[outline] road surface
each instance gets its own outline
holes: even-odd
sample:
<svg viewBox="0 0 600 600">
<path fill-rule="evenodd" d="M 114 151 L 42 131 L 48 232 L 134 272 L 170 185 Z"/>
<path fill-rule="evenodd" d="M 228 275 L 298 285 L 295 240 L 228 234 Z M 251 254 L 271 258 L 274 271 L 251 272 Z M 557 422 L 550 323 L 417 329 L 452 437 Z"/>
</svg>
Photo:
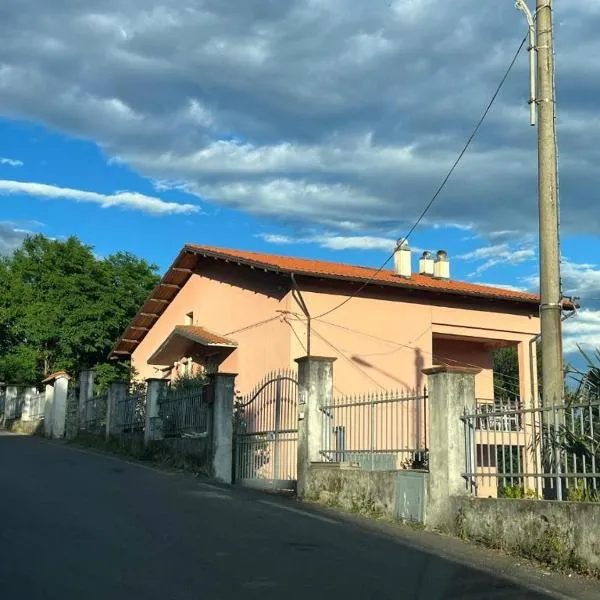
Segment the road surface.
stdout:
<svg viewBox="0 0 600 600">
<path fill-rule="evenodd" d="M 372 526 L 344 516 L 264 494 L 215 486 L 190 476 L 168 472 L 36 438 L 0 434 L 0 597 L 12 600 L 109 600 L 134 599 L 155 600 L 226 599 L 328 600 L 447 599 L 493 598 L 502 599 L 585 598 L 585 581 L 580 592 L 569 586 L 577 595 L 553 594 L 540 589 L 548 582 L 533 572 L 530 578 L 535 590 L 488 571 L 470 566 L 477 562 L 464 557 L 451 560 L 443 556 L 461 554 L 451 548 L 459 542 L 438 537 L 439 550 L 428 534 L 385 525 Z"/>
</svg>

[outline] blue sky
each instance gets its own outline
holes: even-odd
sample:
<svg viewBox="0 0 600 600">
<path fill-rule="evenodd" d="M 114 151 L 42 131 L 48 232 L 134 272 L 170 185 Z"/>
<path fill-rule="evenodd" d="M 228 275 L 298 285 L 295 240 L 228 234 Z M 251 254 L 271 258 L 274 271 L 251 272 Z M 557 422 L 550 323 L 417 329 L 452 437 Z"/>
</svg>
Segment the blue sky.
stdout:
<svg viewBox="0 0 600 600">
<path fill-rule="evenodd" d="M 166 268 L 185 241 L 379 266 L 416 218 L 454 160 L 509 63 L 524 33 L 522 17 L 509 2 L 483 4 L 475 0 L 456 0 L 451 8 L 429 0 L 399 0 L 369 3 L 348 0 L 271 2 L 219 3 L 132 0 L 125 6 L 115 0 L 32 2 L 6 10 L 0 29 L 6 40 L 0 52 L 0 252 L 10 253 L 29 231 L 59 238 L 75 234 L 102 256 L 124 249 Z M 454 278 L 533 290 L 537 285 L 536 131 L 528 126 L 527 54 L 523 52 L 470 151 L 410 242 L 415 249 L 448 250 Z M 566 9 L 557 6 L 557 79 L 561 181 L 563 278 L 565 293 L 582 296 L 583 311 L 567 328 L 567 349 L 573 351 L 576 342 L 600 345 L 600 239 L 597 99 L 600 95 L 600 63 L 592 59 L 600 20 L 600 3 L 590 2 Z"/>
</svg>

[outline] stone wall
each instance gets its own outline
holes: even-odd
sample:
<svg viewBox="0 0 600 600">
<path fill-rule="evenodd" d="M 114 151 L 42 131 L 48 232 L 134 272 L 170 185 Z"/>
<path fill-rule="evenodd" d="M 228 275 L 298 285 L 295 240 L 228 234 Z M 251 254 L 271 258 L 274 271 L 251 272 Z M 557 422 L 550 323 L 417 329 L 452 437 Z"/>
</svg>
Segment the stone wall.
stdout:
<svg viewBox="0 0 600 600">
<path fill-rule="evenodd" d="M 350 467 L 341 464 L 313 463 L 309 468 L 305 499 L 331 506 L 335 506 L 351 512 L 371 517 L 393 520 L 422 520 L 425 501 L 423 494 L 417 499 L 414 493 L 406 493 L 406 483 L 410 482 L 409 489 L 426 489 L 427 473 L 408 471 L 368 471 Z M 415 508 L 415 502 L 421 506 Z"/>
<path fill-rule="evenodd" d="M 461 538 L 478 542 L 526 557 L 536 559 L 559 568 L 570 568 L 581 572 L 600 575 L 600 503 L 502 499 L 490 499 L 455 497 L 452 501 L 456 517 L 455 532 Z"/>
</svg>

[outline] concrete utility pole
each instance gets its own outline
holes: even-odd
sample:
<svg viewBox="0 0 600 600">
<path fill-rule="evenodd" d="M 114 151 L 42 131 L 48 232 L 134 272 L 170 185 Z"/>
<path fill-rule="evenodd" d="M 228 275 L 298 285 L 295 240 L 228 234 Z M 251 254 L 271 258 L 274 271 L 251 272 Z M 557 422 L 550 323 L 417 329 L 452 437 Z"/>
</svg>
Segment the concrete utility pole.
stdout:
<svg viewBox="0 0 600 600">
<path fill-rule="evenodd" d="M 536 0 L 537 97 L 536 101 L 538 109 L 538 176 L 539 220 L 541 345 L 542 357 L 542 376 L 543 384 L 542 397 L 544 406 L 562 402 L 564 388 L 561 320 L 562 302 L 560 270 L 559 211 L 557 165 L 556 126 L 553 33 L 553 0 Z"/>
</svg>

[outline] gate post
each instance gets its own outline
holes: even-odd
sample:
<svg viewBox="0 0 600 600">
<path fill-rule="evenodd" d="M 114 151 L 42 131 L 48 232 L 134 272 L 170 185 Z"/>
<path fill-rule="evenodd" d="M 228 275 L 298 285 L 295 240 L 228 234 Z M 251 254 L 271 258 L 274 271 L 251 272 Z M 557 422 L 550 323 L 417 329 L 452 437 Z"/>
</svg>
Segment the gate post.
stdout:
<svg viewBox="0 0 600 600">
<path fill-rule="evenodd" d="M 213 476 L 218 480 L 228 484 L 232 484 L 233 424 L 234 384 L 236 374 L 216 373 L 210 376 L 213 389 L 211 451 Z"/>
<path fill-rule="evenodd" d="M 66 373 L 57 375 L 53 385 L 53 396 L 52 417 L 51 434 L 53 438 L 63 439 L 66 428 L 67 401 L 68 395 L 69 376 Z"/>
<path fill-rule="evenodd" d="M 80 373 L 79 394 L 78 428 L 79 430 L 82 425 L 87 422 L 88 418 L 87 409 L 88 411 L 88 400 L 93 397 L 94 374 L 94 370 L 85 370 Z"/>
<path fill-rule="evenodd" d="M 44 380 L 45 388 L 44 428 L 44 433 L 45 437 L 50 437 L 52 436 L 54 395 L 54 386 L 52 380 Z"/>
<path fill-rule="evenodd" d="M 31 398 L 37 391 L 37 387 L 26 387 L 23 392 L 23 401 L 21 415 L 21 422 L 27 422 L 31 420 Z"/>
<path fill-rule="evenodd" d="M 152 441 L 162 439 L 162 425 L 159 419 L 159 400 L 164 393 L 169 382 L 165 379 L 150 378 L 145 380 L 147 384 L 146 401 L 146 418 L 144 436 L 144 444 L 147 445 Z"/>
<path fill-rule="evenodd" d="M 325 405 L 330 405 L 333 397 L 333 365 L 335 358 L 326 357 L 306 356 L 296 360 L 298 367 L 299 392 L 298 397 L 298 445 L 297 468 L 297 493 L 299 500 L 304 498 L 311 462 L 321 462 L 322 426 L 320 406 Z"/>
<path fill-rule="evenodd" d="M 469 494 L 463 474 L 466 466 L 466 446 L 464 426 L 461 420 L 465 409 L 475 410 L 475 376 L 482 370 L 477 368 L 453 367 L 444 365 L 425 369 L 421 372 L 428 376 L 429 406 L 429 471 L 427 501 L 425 516 L 425 524 L 430 528 L 452 529 L 454 522 L 451 497 Z"/>
<path fill-rule="evenodd" d="M 107 440 L 112 436 L 122 433 L 119 429 L 118 418 L 118 408 L 119 402 L 125 399 L 127 392 L 127 383 L 119 381 L 111 383 L 108 390 L 107 399 L 106 429 L 105 436 Z"/>
</svg>

